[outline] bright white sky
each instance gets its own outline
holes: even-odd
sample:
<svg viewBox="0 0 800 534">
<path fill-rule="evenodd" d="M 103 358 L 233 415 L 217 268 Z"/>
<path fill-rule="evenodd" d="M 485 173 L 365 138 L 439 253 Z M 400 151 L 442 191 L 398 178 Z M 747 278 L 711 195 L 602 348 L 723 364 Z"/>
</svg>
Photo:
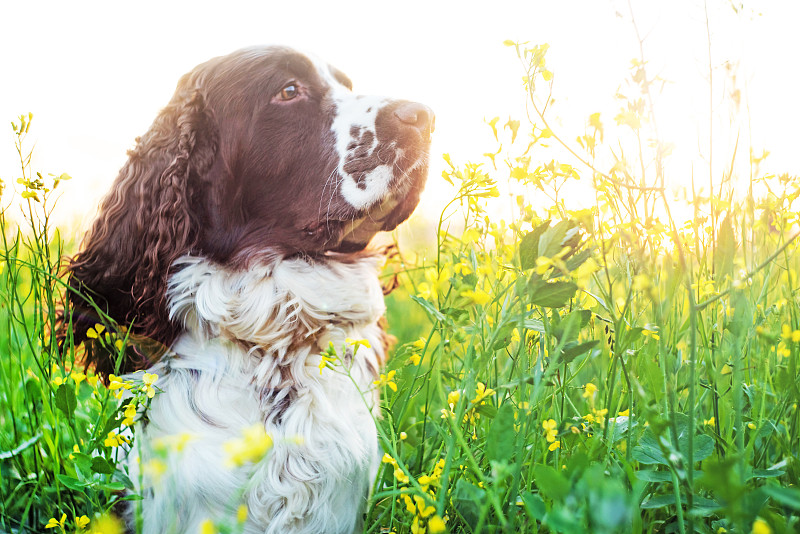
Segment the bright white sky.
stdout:
<svg viewBox="0 0 800 534">
<path fill-rule="evenodd" d="M 555 72 L 556 115 L 570 139 L 581 133 L 588 115 L 599 110 L 608 125 L 619 108 L 613 96 L 639 52 L 627 0 L 523 1 L 309 1 L 213 2 L 193 1 L 81 2 L 8 0 L 0 8 L 0 176 L 9 186 L 18 176 L 9 121 L 30 110 L 35 116 L 32 139 L 36 144 L 36 171 L 71 174 L 56 218 L 76 230 L 93 218 L 96 203 L 112 181 L 135 137 L 145 132 L 158 110 L 169 100 L 179 76 L 206 59 L 252 44 L 285 43 L 311 51 L 343 70 L 353 79 L 357 92 L 418 100 L 432 106 L 438 117 L 426 208 L 434 211 L 450 193 L 441 180 L 441 153 L 450 152 L 455 160 L 477 159 L 496 147 L 483 120 L 496 116 L 524 119 L 524 95 L 520 87 L 521 71 L 513 51 L 501 44 L 507 39 L 551 44 L 547 66 Z M 737 79 L 750 107 L 750 132 L 740 132 L 757 150 L 770 149 L 770 169 L 800 173 L 800 100 L 796 59 L 800 51 L 800 1 L 747 1 L 738 15 L 730 6 L 743 0 L 708 0 L 715 85 L 719 90 L 717 115 L 726 115 L 722 93 L 726 61 L 737 66 Z M 708 111 L 707 50 L 704 3 L 698 0 L 653 1 L 632 0 L 632 9 L 644 41 L 651 72 L 671 81 L 659 102 L 661 135 L 678 145 L 674 176 L 685 176 L 700 163 Z M 715 134 L 724 151 L 737 132 L 720 130 Z M 8 205 L 11 197 L 7 192 L 1 203 Z"/>
</svg>

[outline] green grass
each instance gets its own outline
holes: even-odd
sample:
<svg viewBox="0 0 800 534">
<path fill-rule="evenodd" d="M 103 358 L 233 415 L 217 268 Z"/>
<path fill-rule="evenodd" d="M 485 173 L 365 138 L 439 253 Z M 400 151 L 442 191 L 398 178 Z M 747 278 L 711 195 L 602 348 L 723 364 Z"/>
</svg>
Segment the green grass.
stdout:
<svg viewBox="0 0 800 534">
<path fill-rule="evenodd" d="M 402 254 L 387 265 L 387 280 L 396 275 L 400 285 L 387 299 L 390 331 L 399 339 L 383 380 L 381 443 L 386 454 L 370 503 L 364 532 L 653 532 L 796 532 L 800 527 L 800 416 L 798 284 L 797 215 L 793 209 L 800 182 L 795 176 L 761 176 L 754 158 L 752 181 L 765 192 L 735 195 L 730 177 L 707 176 L 715 195 L 687 194 L 693 216 L 688 222 L 672 220 L 676 202 L 665 192 L 665 153 L 646 126 L 655 122 L 645 63 L 634 64 L 632 79 L 639 92 L 630 96 L 616 122 L 632 135 L 633 147 L 603 137 L 600 117 L 594 114 L 574 145 L 552 128 L 537 89 L 553 77 L 545 67 L 546 47 L 512 43 L 522 61 L 533 118 L 531 124 L 489 122 L 503 150 L 491 151 L 477 163 L 449 162 L 445 177 L 458 192 L 441 216 L 433 254 Z M 84 515 L 96 532 L 130 482 L 117 464 L 118 442 L 110 435 L 125 425 L 124 404 L 79 368 L 70 340 L 60 348 L 52 338 L 65 289 L 58 268 L 64 245 L 48 224 L 46 180 L 33 179 L 22 146 L 29 119 L 15 126 L 28 199 L 27 230 L 15 230 L 2 215 L 4 243 L 0 284 L 0 404 L 0 531 L 42 532 L 48 520 L 67 515 L 62 531 L 80 531 L 74 521 Z M 577 211 L 563 201 L 566 190 L 577 181 L 593 186 L 595 205 Z M 544 142 L 562 146 L 566 160 L 539 159 Z M 548 209 L 532 209 L 531 196 L 552 198 Z M 138 402 L 146 403 L 146 385 L 132 385 Z M 517 191 L 508 216 L 508 199 L 499 190 Z M 451 226 L 468 229 L 456 236 L 445 230 Z M 626 161 L 619 147 L 638 156 Z"/>
</svg>

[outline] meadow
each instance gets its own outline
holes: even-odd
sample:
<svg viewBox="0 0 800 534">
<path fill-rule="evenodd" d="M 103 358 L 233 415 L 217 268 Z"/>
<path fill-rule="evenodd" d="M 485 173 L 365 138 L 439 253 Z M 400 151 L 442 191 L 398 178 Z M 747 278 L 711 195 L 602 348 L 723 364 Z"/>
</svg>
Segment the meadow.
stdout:
<svg viewBox="0 0 800 534">
<path fill-rule="evenodd" d="M 785 533 L 800 531 L 800 402 L 797 219 L 800 177 L 761 173 L 762 155 L 731 153 L 730 169 L 719 177 L 710 171 L 677 198 L 668 187 L 669 146 L 658 138 L 653 100 L 657 83 L 644 60 L 634 60 L 618 116 L 590 115 L 582 132 L 559 132 L 549 113 L 553 73 L 546 67 L 547 46 L 508 42 L 509 51 L 521 59 L 530 114 L 527 120 L 486 121 L 497 144 L 471 162 L 453 161 L 446 153 L 443 177 L 456 193 L 430 232 L 431 246 L 417 251 L 400 248 L 386 265 L 388 323 L 397 340 L 390 362 L 374 385 L 382 390 L 382 417 L 378 422 L 384 456 L 367 511 L 364 533 L 520 532 Z M 138 498 L 120 460 L 138 407 L 159 393 L 157 376 L 113 377 L 106 386 L 80 364 L 80 349 L 55 339 L 66 290 L 61 258 L 74 250 L 49 223 L 56 187 L 70 187 L 69 175 L 42 175 L 33 170 L 26 140 L 33 119 L 28 114 L 13 123 L 20 161 L 24 225 L 16 226 L 1 213 L 3 243 L 0 280 L 0 532 L 121 532 L 117 504 Z M 245 462 L 268 452 L 268 445 L 243 441 L 233 447 Z M 204 532 L 240 532 L 246 511 L 228 522 L 204 524 Z M 567 201 L 576 184 L 593 195 L 593 206 L 576 210 Z M 736 187 L 734 158 L 749 158 L 749 187 Z M 347 372 L 333 347 L 326 355 L 324 372 Z M 98 328 L 91 334 L 121 352 L 126 342 Z M 612 123 L 626 130 L 625 140 L 606 135 Z M 559 159 L 542 158 L 544 147 L 559 147 Z M 163 446 L 165 456 L 183 445 L 178 439 Z M 687 220 L 675 219 L 678 206 L 692 214 Z M 162 469 L 157 460 L 143 468 Z"/>
</svg>

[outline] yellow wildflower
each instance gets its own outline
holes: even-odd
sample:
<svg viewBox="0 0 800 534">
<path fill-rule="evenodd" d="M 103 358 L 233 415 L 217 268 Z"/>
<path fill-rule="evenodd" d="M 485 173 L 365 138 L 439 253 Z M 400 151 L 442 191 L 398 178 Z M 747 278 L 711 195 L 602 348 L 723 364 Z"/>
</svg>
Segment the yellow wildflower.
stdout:
<svg viewBox="0 0 800 534">
<path fill-rule="evenodd" d="M 584 385 L 584 389 L 583 398 L 593 398 L 595 394 L 598 390 L 598 387 L 593 384 L 591 382 Z"/>
<path fill-rule="evenodd" d="M 642 334 L 647 337 L 650 337 L 655 340 L 659 340 L 661 338 L 659 337 L 657 329 L 651 329 L 646 327 L 642 329 Z"/>
<path fill-rule="evenodd" d="M 130 389 L 130 384 L 126 383 L 122 378 L 117 376 L 113 374 L 109 374 L 109 382 L 108 389 L 113 391 L 122 388 L 126 389 Z"/>
<path fill-rule="evenodd" d="M 86 331 L 86 336 L 91 339 L 98 339 L 100 334 L 105 330 L 105 327 L 101 324 L 98 323 L 91 327 Z"/>
<path fill-rule="evenodd" d="M 227 454 L 226 463 L 232 467 L 237 467 L 249 462 L 256 462 L 264 458 L 273 445 L 273 440 L 266 432 L 264 425 L 260 423 L 255 423 L 242 429 L 242 437 L 228 441 L 223 444 L 223 448 Z"/>
<path fill-rule="evenodd" d="M 136 403 L 133 401 L 126 405 L 124 412 L 124 418 L 121 423 L 127 426 L 132 426 L 134 423 L 134 419 L 137 413 Z"/>
<path fill-rule="evenodd" d="M 495 394 L 495 390 L 486 387 L 482 382 L 478 382 L 476 386 L 476 397 L 470 402 L 473 404 L 477 404 L 479 403 L 484 404 L 484 399 Z"/>
<path fill-rule="evenodd" d="M 403 470 L 398 467 L 394 471 L 394 476 L 399 482 L 404 483 L 408 483 L 409 481 L 409 477 L 405 474 Z"/>
<path fill-rule="evenodd" d="M 547 442 L 552 443 L 556 441 L 556 436 L 558 435 L 557 424 L 554 419 L 550 419 L 542 422 L 542 426 L 546 433 L 546 438 Z"/>
<path fill-rule="evenodd" d="M 757 518 L 753 523 L 751 533 L 754 534 L 771 534 L 772 530 L 768 523 L 761 518 Z"/>
<path fill-rule="evenodd" d="M 85 374 L 83 373 L 75 372 L 71 372 L 70 376 L 76 384 L 76 386 L 80 386 L 80 383 L 86 379 L 87 378 Z"/>
<path fill-rule="evenodd" d="M 201 523 L 200 528 L 200 534 L 216 534 L 217 530 L 214 524 L 210 519 L 206 519 Z"/>
<path fill-rule="evenodd" d="M 129 438 L 123 435 L 118 435 L 115 431 L 111 430 L 108 434 L 104 441 L 104 445 L 108 447 L 118 447 L 125 443 L 129 444 L 130 442 Z"/>
<path fill-rule="evenodd" d="M 408 360 L 407 361 L 408 364 L 416 366 L 420 364 L 421 360 L 421 356 L 420 355 L 416 353 L 412 353 Z"/>
<path fill-rule="evenodd" d="M 553 451 L 559 448 L 560 448 L 560 441 L 554 441 L 548 448 L 549 451 Z"/>
<path fill-rule="evenodd" d="M 243 523 L 247 520 L 248 514 L 248 509 L 247 505 L 243 504 L 238 507 L 237 512 L 237 522 L 239 523 Z"/>
<path fill-rule="evenodd" d="M 461 292 L 461 296 L 466 298 L 472 303 L 484 306 L 492 300 L 492 296 L 481 288 L 477 288 L 474 290 L 468 289 Z"/>
<path fill-rule="evenodd" d="M 90 522 L 89 518 L 85 515 L 78 517 L 75 518 L 76 529 L 81 530 L 88 526 Z"/>
<path fill-rule="evenodd" d="M 394 381 L 394 377 L 396 373 L 394 369 L 385 374 L 380 374 L 380 378 L 372 383 L 378 387 L 387 386 L 393 391 L 397 392 L 397 386 Z"/>
<path fill-rule="evenodd" d="M 90 530 L 90 534 L 123 534 L 125 531 L 123 524 L 119 519 L 111 515 L 104 515 L 92 521 L 92 526 Z"/>
<path fill-rule="evenodd" d="M 457 390 L 449 392 L 448 395 L 447 400 L 449 407 L 450 405 L 451 410 L 455 410 L 455 406 L 458 402 L 460 398 L 460 392 Z"/>
<path fill-rule="evenodd" d="M 144 391 L 145 391 L 148 398 L 153 398 L 155 395 L 155 390 L 152 385 L 158 380 L 158 374 L 144 373 L 143 378 L 142 377 Z"/>
<path fill-rule="evenodd" d="M 64 526 L 66 519 L 66 513 L 63 513 L 59 521 L 54 518 L 50 518 L 48 522 L 45 527 L 47 529 L 54 528 L 58 527 L 60 530 L 64 531 Z"/>
<path fill-rule="evenodd" d="M 364 339 L 354 339 L 348 337 L 345 341 L 346 345 L 353 347 L 353 357 L 357 354 L 359 347 L 363 346 L 366 348 L 371 348 L 371 345 L 368 340 Z"/>
</svg>

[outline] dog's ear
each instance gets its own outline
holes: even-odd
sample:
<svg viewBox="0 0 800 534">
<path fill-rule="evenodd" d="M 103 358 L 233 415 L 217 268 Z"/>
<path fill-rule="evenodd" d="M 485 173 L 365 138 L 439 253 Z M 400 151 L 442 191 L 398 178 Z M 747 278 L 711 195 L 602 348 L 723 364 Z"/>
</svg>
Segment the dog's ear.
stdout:
<svg viewBox="0 0 800 534">
<path fill-rule="evenodd" d="M 169 320 L 165 295 L 170 266 L 179 257 L 192 251 L 199 239 L 199 212 L 204 184 L 203 178 L 214 162 L 218 148 L 218 132 L 203 93 L 188 75 L 182 79 L 172 100 L 160 113 L 147 133 L 139 139 L 107 196 L 101 204 L 98 217 L 84 240 L 82 249 L 68 265 L 74 344 L 85 343 L 87 361 L 102 375 L 118 371 L 127 372 L 143 368 L 153 362 L 174 339 L 179 329 Z M 130 332 L 134 345 L 122 360 L 120 369 L 115 369 L 116 356 L 105 341 L 87 339 L 87 333 L 105 314 L 120 326 L 132 326 Z"/>
</svg>

